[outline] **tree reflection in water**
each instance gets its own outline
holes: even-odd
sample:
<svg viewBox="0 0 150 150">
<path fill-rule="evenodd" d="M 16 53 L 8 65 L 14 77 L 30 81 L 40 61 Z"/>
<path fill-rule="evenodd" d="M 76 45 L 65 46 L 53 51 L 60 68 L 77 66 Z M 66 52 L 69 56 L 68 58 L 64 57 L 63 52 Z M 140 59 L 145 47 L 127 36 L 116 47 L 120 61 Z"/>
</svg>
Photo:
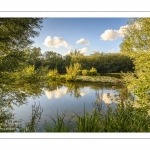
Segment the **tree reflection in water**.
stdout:
<svg viewBox="0 0 150 150">
<path fill-rule="evenodd" d="M 69 94 L 77 99 L 78 99 L 83 96 L 84 96 L 90 92 L 90 88 L 96 91 L 102 90 L 104 85 L 88 83 L 68 82 L 64 83 L 52 82 L 47 82 L 43 81 L 39 82 L 25 83 L 21 85 L 22 84 L 12 84 L 13 82 L 10 84 L 6 86 L 6 84 L 1 84 L 0 93 L 0 100 L 1 98 L 0 105 L 0 131 L 3 132 L 12 132 L 16 131 L 17 127 L 10 130 L 10 127 L 8 131 L 8 127 L 6 123 L 6 122 L 11 120 L 15 121 L 15 120 L 15 116 L 12 112 L 14 106 L 20 106 L 29 102 L 27 100 L 30 96 L 34 99 L 38 97 L 39 97 L 45 93 L 48 98 L 49 99 L 50 99 L 54 96 L 56 98 L 58 98 L 68 93 Z M 26 130 L 24 127 L 24 129 L 19 127 L 20 131 L 25 132 L 29 132 L 36 131 L 36 129 L 41 118 L 41 115 L 43 111 L 40 105 L 41 104 L 37 105 L 36 102 L 32 107 L 32 111 L 31 118 L 30 122 L 26 123 Z M 105 86 L 105 89 L 110 89 L 110 86 Z M 18 124 L 20 124 L 20 120 L 17 120 L 16 121 L 18 121 Z M 82 89 L 85 88 L 88 87 L 88 89 Z M 104 96 L 105 95 L 103 92 L 103 98 Z M 104 102 L 106 102 L 104 99 Z"/>
<path fill-rule="evenodd" d="M 0 132 L 13 132 L 17 129 L 15 127 L 11 128 L 9 122 L 15 121 L 15 117 L 13 113 L 12 112 L 14 106 L 18 106 L 18 107 L 24 104 L 27 104 L 27 99 L 28 97 L 32 97 L 34 99 L 42 94 L 42 87 L 40 87 L 40 84 L 36 83 L 28 84 L 30 83 L 26 83 L 22 85 L 18 84 L 8 84 L 10 85 L 2 84 L 0 86 L 1 86 L 0 91 Z"/>
</svg>

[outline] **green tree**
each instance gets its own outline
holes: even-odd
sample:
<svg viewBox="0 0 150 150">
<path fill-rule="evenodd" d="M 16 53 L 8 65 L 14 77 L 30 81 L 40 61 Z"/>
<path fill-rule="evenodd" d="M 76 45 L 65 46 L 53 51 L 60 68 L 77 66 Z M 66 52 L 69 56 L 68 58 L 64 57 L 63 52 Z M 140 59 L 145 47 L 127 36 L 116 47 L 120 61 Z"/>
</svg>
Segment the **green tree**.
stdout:
<svg viewBox="0 0 150 150">
<path fill-rule="evenodd" d="M 27 61 L 26 59 L 25 61 L 25 53 L 22 51 L 26 48 L 31 46 L 32 43 L 33 45 L 33 38 L 39 35 L 39 33 L 38 29 L 41 29 L 42 25 L 41 27 L 42 19 L 40 18 L 0 18 L 0 55 L 1 53 L 0 59 L 1 57 L 0 64 L 0 74 L 5 71 L 13 71 L 20 67 L 23 63 Z"/>
<path fill-rule="evenodd" d="M 150 46 L 149 48 L 150 40 L 150 28 L 149 24 L 150 22 L 150 18 L 139 18 L 135 19 L 131 19 L 128 24 L 128 26 L 125 30 L 125 35 L 123 41 L 120 46 L 121 48 L 121 52 L 126 55 L 130 57 L 133 61 L 135 66 L 135 70 L 134 74 L 129 73 L 129 74 L 124 76 L 124 80 L 125 80 L 129 90 L 137 95 L 139 100 L 137 100 L 139 103 L 141 107 L 147 107 L 149 106 L 150 96 L 149 98 L 150 84 L 150 77 L 149 79 L 150 73 Z"/>
<path fill-rule="evenodd" d="M 134 18 L 130 19 L 127 26 L 124 30 L 124 37 L 123 41 L 120 46 L 121 50 L 122 51 L 126 52 L 135 51 L 139 51 L 148 50 L 150 45 L 150 25 L 149 27 L 150 22 L 150 18 Z"/>
<path fill-rule="evenodd" d="M 22 50 L 27 47 L 34 43 L 33 42 L 33 38 L 39 35 L 39 33 L 37 29 L 41 29 L 42 25 L 41 27 L 42 19 L 40 18 L 0 18 L 0 52 L 4 54 L 5 54 L 11 50 Z"/>
<path fill-rule="evenodd" d="M 35 65 L 35 69 L 37 69 L 41 67 L 42 66 L 43 58 L 40 47 L 35 47 L 33 48 L 28 48 L 23 50 L 23 51 L 25 54 L 25 55 L 27 62 L 28 65 Z"/>
<path fill-rule="evenodd" d="M 23 50 L 29 47 L 29 49 L 32 43 L 33 45 L 33 38 L 34 38 L 39 35 L 39 33 L 38 29 L 42 29 L 41 28 L 42 19 L 38 18 L 0 18 L 0 116 L 4 116 L 2 120 L 1 121 L 1 125 L 4 125 L 4 121 L 7 119 L 12 119 L 13 114 L 9 113 L 9 114 L 5 113 L 5 111 L 9 112 L 9 109 L 12 108 L 12 104 L 15 105 L 20 105 L 24 103 L 25 103 L 25 98 L 30 95 L 34 95 L 32 90 L 36 87 L 41 86 L 41 83 L 39 82 L 40 76 L 41 78 L 44 71 L 44 70 L 39 71 L 39 70 L 35 72 L 34 66 L 29 66 L 27 62 L 28 60 L 27 53 Z M 42 89 L 38 90 L 37 90 L 35 95 L 40 93 Z"/>
<path fill-rule="evenodd" d="M 57 69 L 58 69 L 60 73 L 64 73 L 65 71 L 64 60 L 62 56 L 58 53 L 52 51 L 48 51 L 43 54 L 42 66 L 48 66 L 48 68 L 52 70 Z"/>
</svg>

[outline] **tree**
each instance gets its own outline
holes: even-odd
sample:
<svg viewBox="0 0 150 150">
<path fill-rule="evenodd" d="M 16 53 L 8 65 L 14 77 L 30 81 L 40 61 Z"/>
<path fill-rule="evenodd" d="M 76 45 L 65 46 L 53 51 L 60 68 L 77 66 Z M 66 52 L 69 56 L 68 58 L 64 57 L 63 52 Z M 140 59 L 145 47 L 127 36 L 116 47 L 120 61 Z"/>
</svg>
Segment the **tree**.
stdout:
<svg viewBox="0 0 150 150">
<path fill-rule="evenodd" d="M 3 71 L 13 71 L 17 66 L 20 67 L 20 64 L 24 62 L 25 62 L 25 60 L 24 53 L 20 51 L 22 51 L 26 48 L 31 46 L 32 43 L 33 45 L 33 38 L 39 35 L 38 29 L 41 29 L 42 25 L 41 27 L 42 19 L 40 18 L 0 18 L 0 55 L 1 59 L 0 64 L 0 73 Z M 7 69 L 10 63 L 10 69 Z M 15 60 L 14 58 L 15 56 Z"/>
<path fill-rule="evenodd" d="M 138 101 L 141 107 L 149 107 L 150 97 L 149 98 L 150 84 L 150 77 L 149 79 L 150 73 L 150 28 L 149 23 L 150 25 L 150 18 L 140 18 L 136 19 L 131 19 L 133 20 L 129 21 L 128 26 L 125 30 L 125 35 L 123 41 L 120 46 L 121 48 L 121 53 L 122 53 L 130 57 L 133 61 L 135 66 L 135 70 L 134 74 L 129 74 L 124 76 L 124 79 L 128 88 L 132 93 L 134 92 L 136 96 L 138 96 Z"/>
<path fill-rule="evenodd" d="M 12 65 L 11 66 L 11 70 L 13 70 L 13 66 L 17 67 L 16 66 L 13 61 L 15 56 L 16 63 L 18 61 L 18 62 L 22 60 L 23 63 L 24 61 L 24 55 L 20 52 L 22 51 L 26 48 L 31 46 L 32 43 L 33 45 L 33 38 L 39 35 L 39 33 L 38 29 L 41 29 L 42 26 L 41 25 L 43 19 L 39 18 L 0 18 L 0 50 L 1 58 L 0 67 L 1 71 L 6 70 L 7 66 L 5 68 L 6 63 L 9 64 L 14 64 Z M 19 67 L 19 64 L 21 63 L 17 63 L 17 66 Z"/>
<path fill-rule="evenodd" d="M 52 51 L 48 51 L 44 53 L 43 56 L 44 59 L 42 65 L 44 66 L 48 66 L 48 68 L 54 70 L 54 69 L 58 69 L 61 74 L 65 68 L 63 61 L 63 57 L 58 53 Z"/>
<path fill-rule="evenodd" d="M 42 19 L 38 18 L 0 18 L 0 117 L 0 130 L 7 131 L 3 125 L 5 125 L 5 121 L 7 121 L 11 119 L 13 119 L 13 114 L 10 112 L 9 114 L 9 109 L 14 107 L 12 106 L 17 105 L 21 105 L 25 103 L 27 97 L 40 95 L 42 91 L 41 86 L 41 81 L 43 81 L 43 75 L 46 71 L 43 69 L 35 71 L 34 66 L 29 65 L 28 62 L 29 57 L 28 57 L 27 53 L 24 49 L 30 48 L 33 43 L 33 38 L 39 35 L 38 29 L 42 29 L 41 28 Z"/>
<path fill-rule="evenodd" d="M 36 48 L 38 47 L 33 47 L 35 48 L 28 48 L 24 50 L 25 56 L 26 54 L 27 64 L 30 65 L 35 65 L 35 69 L 37 69 L 41 67 L 42 63 L 43 56 L 42 55 L 40 47 Z"/>
<path fill-rule="evenodd" d="M 39 33 L 37 29 L 41 29 L 42 25 L 41 27 L 42 19 L 40 18 L 0 18 L 0 52 L 5 54 L 11 50 L 22 50 L 27 47 L 32 45 L 33 44 L 33 40 L 30 38 L 33 38 L 39 35 Z"/>
<path fill-rule="evenodd" d="M 129 20 L 128 24 L 126 28 L 124 28 L 124 37 L 123 41 L 120 46 L 122 52 L 139 51 L 148 50 L 150 45 L 150 25 L 149 27 L 150 22 L 150 18 L 134 18 L 130 20 Z"/>
</svg>

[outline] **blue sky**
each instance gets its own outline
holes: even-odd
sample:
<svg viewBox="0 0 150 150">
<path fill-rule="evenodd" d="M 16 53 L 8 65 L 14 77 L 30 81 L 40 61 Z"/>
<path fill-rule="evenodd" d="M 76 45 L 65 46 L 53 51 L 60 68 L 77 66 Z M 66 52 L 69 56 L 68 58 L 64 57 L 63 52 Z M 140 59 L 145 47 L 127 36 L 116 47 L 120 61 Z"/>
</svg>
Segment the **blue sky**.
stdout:
<svg viewBox="0 0 150 150">
<path fill-rule="evenodd" d="M 62 55 L 69 53 L 72 49 L 74 52 L 75 48 L 85 55 L 89 55 L 95 51 L 104 52 L 104 53 L 113 52 L 119 52 L 119 46 L 122 41 L 123 37 L 122 30 L 127 24 L 127 22 L 129 18 L 47 18 L 43 20 L 43 26 L 40 32 L 40 35 L 34 39 L 35 42 L 33 46 L 40 47 L 42 52 L 42 53 L 46 51 L 53 51 L 58 53 Z"/>
</svg>

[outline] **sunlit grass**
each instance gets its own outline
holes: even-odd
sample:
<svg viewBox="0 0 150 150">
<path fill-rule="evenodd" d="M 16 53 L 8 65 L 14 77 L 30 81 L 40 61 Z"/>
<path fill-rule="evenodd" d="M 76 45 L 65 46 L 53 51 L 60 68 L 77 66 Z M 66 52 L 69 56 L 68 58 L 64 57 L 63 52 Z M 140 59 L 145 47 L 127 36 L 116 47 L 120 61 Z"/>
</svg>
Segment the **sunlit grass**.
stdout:
<svg viewBox="0 0 150 150">
<path fill-rule="evenodd" d="M 104 76 L 89 76 L 77 75 L 77 76 L 74 81 L 90 82 L 108 83 L 117 84 L 122 84 L 123 83 L 122 79 L 114 78 L 116 77 Z M 60 78 L 61 81 L 66 81 L 66 76 L 65 75 L 61 75 Z"/>
<path fill-rule="evenodd" d="M 76 81 L 80 81 L 93 82 L 108 83 L 117 83 L 117 82 L 121 84 L 122 82 L 122 80 L 114 77 L 106 76 L 77 76 L 75 80 Z"/>
</svg>

